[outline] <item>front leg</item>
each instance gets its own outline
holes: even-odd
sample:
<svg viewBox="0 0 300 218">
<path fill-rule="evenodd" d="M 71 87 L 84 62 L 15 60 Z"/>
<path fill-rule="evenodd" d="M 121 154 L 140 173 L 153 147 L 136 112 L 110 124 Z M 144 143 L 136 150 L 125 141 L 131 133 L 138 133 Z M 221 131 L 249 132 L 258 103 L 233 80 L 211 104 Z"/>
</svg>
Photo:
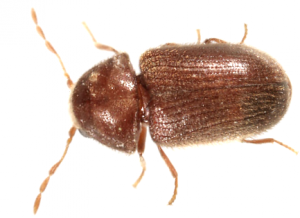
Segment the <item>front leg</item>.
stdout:
<svg viewBox="0 0 300 218">
<path fill-rule="evenodd" d="M 140 162 L 143 169 L 141 174 L 134 184 L 133 185 L 133 186 L 135 189 L 143 177 L 146 169 L 146 163 L 142 155 L 144 153 L 146 137 L 147 130 L 147 126 L 143 125 L 142 126 L 142 131 L 141 131 L 138 143 L 138 153 L 140 157 Z"/>
</svg>

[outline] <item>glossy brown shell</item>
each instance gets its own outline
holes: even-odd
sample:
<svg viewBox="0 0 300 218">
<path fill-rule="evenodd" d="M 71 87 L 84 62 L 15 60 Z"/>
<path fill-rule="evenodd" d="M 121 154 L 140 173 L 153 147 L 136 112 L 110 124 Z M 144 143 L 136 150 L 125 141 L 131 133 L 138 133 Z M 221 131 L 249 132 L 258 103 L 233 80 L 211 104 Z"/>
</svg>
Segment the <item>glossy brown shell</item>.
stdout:
<svg viewBox="0 0 300 218">
<path fill-rule="evenodd" d="M 114 56 L 107 60 L 100 63 L 85 73 L 77 82 L 71 96 L 71 112 L 74 118 L 74 122 L 81 133 L 86 137 L 90 137 L 111 148 L 128 153 L 133 153 L 136 149 L 140 131 L 140 123 L 138 119 L 138 103 L 136 75 L 132 67 L 128 56 L 125 52 Z"/>
<path fill-rule="evenodd" d="M 148 107 L 150 112 L 149 123 L 151 136 L 156 143 L 165 146 L 181 146 L 193 144 L 204 144 L 229 140 L 242 139 L 259 134 L 274 126 L 284 115 L 290 103 L 292 91 L 290 82 L 281 66 L 272 58 L 266 54 L 248 46 L 235 44 L 202 44 L 200 45 L 168 45 L 146 51 L 140 58 L 141 82 L 149 92 L 150 100 Z"/>
</svg>

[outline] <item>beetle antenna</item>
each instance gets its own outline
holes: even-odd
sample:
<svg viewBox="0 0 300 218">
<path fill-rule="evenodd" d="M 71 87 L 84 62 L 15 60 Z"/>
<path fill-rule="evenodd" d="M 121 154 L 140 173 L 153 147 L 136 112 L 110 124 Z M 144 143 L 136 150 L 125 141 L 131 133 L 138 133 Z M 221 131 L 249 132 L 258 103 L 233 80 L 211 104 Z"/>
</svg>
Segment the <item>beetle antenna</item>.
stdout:
<svg viewBox="0 0 300 218">
<path fill-rule="evenodd" d="M 244 35 L 241 42 L 239 43 L 242 44 L 243 44 L 247 36 L 248 32 L 247 24 L 244 24 L 244 28 L 245 30 Z"/>
<path fill-rule="evenodd" d="M 67 84 L 70 89 L 73 85 L 72 79 L 71 81 L 69 74 L 66 71 L 65 67 L 60 57 L 51 44 L 46 38 L 41 27 L 38 24 L 37 16 L 35 11 L 32 7 L 31 11 L 31 15 L 34 22 L 36 26 L 36 29 L 39 35 L 44 39 L 46 47 L 48 48 L 48 50 L 55 54 L 59 60 L 60 63 L 63 69 L 64 73 L 64 75 L 67 79 Z"/>
<path fill-rule="evenodd" d="M 34 205 L 34 213 L 35 215 L 39 207 L 41 199 L 41 195 L 45 190 L 48 184 L 50 177 L 54 174 L 56 170 L 59 166 L 65 157 L 67 153 L 69 146 L 76 131 L 76 129 L 77 128 L 73 127 L 69 130 L 69 137 L 67 141 L 66 147 L 62 157 L 61 158 L 55 165 L 53 165 L 49 172 L 49 176 L 44 180 L 40 187 L 40 192 L 36 198 Z"/>
<path fill-rule="evenodd" d="M 92 33 L 89 28 L 85 22 L 82 22 L 82 23 L 92 38 L 92 39 L 94 43 L 95 47 L 102 50 L 111 51 L 115 52 L 115 54 L 119 54 L 119 52 L 113 48 L 109 46 L 102 44 L 98 43 Z"/>
</svg>

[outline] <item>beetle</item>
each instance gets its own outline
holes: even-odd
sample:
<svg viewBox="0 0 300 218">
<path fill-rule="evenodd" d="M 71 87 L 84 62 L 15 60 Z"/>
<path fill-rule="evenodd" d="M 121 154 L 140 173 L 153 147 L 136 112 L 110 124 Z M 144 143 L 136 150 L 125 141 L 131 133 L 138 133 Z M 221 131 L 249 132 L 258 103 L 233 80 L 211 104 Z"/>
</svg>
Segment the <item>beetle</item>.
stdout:
<svg viewBox="0 0 300 218">
<path fill-rule="evenodd" d="M 251 140 L 247 138 L 257 135 L 269 129 L 278 123 L 287 111 L 291 99 L 292 91 L 291 82 L 281 66 L 275 60 L 265 53 L 243 44 L 247 34 L 247 28 L 246 24 L 244 36 L 240 44 L 232 44 L 216 38 L 210 38 L 200 44 L 200 32 L 198 31 L 198 44 L 184 45 L 168 43 L 157 48 L 150 49 L 140 56 L 140 62 L 141 74 L 137 76 L 131 64 L 127 53 L 121 53 L 109 46 L 98 43 L 85 23 L 83 23 L 98 49 L 115 52 L 114 56 L 96 65 L 82 75 L 78 81 L 74 84 L 65 69 L 60 57 L 51 44 L 45 37 L 41 28 L 38 24 L 36 12 L 32 9 L 31 14 L 39 35 L 43 38 L 48 49 L 58 57 L 67 79 L 67 85 L 71 89 L 70 102 L 70 109 L 73 125 L 69 132 L 66 148 L 62 157 L 49 171 L 49 175 L 42 184 L 34 205 L 34 214 L 38 210 L 42 194 L 45 190 L 51 177 L 63 160 L 77 128 L 83 136 L 91 138 L 110 148 L 129 154 L 138 152 L 142 169 L 142 173 L 134 184 L 135 188 L 141 180 L 146 170 L 146 164 L 143 157 L 147 128 L 149 126 L 151 137 L 156 144 L 161 155 L 175 180 L 174 192 L 168 204 L 173 204 L 177 194 L 178 182 L 178 175 L 175 168 L 161 147 L 181 147 L 193 144 L 206 144 L 218 142 L 237 140 L 248 143 L 271 143 L 275 142 L 298 154 L 294 149 L 272 138 Z"/>
</svg>

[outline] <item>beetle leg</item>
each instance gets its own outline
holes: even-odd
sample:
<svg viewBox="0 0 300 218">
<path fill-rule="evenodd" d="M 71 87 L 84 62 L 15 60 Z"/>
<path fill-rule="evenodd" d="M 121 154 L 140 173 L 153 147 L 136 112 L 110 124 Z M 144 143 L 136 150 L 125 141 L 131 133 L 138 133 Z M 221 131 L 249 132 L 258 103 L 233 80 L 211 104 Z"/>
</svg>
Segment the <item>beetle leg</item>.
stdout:
<svg viewBox="0 0 300 218">
<path fill-rule="evenodd" d="M 248 31 L 247 24 L 244 24 L 244 28 L 245 30 L 244 35 L 241 42 L 239 43 L 242 44 L 243 44 L 246 38 Z"/>
<path fill-rule="evenodd" d="M 195 44 L 199 45 L 201 40 L 200 29 L 195 30 L 197 31 L 197 43 Z M 163 45 L 160 47 L 173 46 L 180 46 L 180 44 L 174 43 L 167 43 Z"/>
<path fill-rule="evenodd" d="M 220 39 L 214 38 L 208 38 L 210 39 L 206 39 L 204 42 L 204 44 L 211 44 L 212 42 L 219 43 L 228 43 L 225 41 Z M 243 44 L 247 36 L 248 32 L 247 24 L 244 24 L 244 28 L 245 30 L 244 35 L 240 43 L 241 44 Z M 198 43 L 196 44 L 199 44 L 199 39 L 200 31 L 198 34 Z M 198 30 L 197 31 L 198 33 Z"/>
<path fill-rule="evenodd" d="M 41 27 L 38 24 L 37 16 L 35 11 L 32 7 L 31 11 L 31 15 L 34 22 L 36 26 L 36 29 L 38 33 L 43 39 L 45 42 L 45 44 L 49 51 L 50 51 L 58 57 L 56 58 L 58 58 L 62 68 L 63 68 L 64 74 L 64 75 L 67 79 L 67 84 L 70 89 L 73 85 L 73 84 L 72 80 L 71 80 L 69 75 L 66 70 L 64 65 L 60 57 L 49 41 L 46 38 Z"/>
<path fill-rule="evenodd" d="M 211 44 L 212 42 L 221 43 L 228 43 L 225 41 L 220 39 L 214 38 L 208 38 L 210 39 L 206 39 L 204 42 L 204 44 Z"/>
<path fill-rule="evenodd" d="M 146 163 L 142 155 L 144 153 L 146 137 L 147 129 L 146 125 L 142 125 L 142 131 L 141 131 L 138 143 L 138 151 L 140 158 L 140 162 L 143 169 L 142 172 L 139 177 L 133 185 L 133 186 L 135 189 L 143 177 L 146 169 Z"/>
<path fill-rule="evenodd" d="M 195 30 L 197 31 L 197 45 L 199 45 L 201 40 L 200 29 Z"/>
<path fill-rule="evenodd" d="M 162 48 L 170 46 L 180 46 L 180 44 L 174 43 L 167 43 L 160 46 L 160 48 Z"/>
<path fill-rule="evenodd" d="M 92 33 L 89 28 L 85 22 L 82 23 L 92 38 L 93 41 L 96 48 L 103 50 L 112 51 L 116 53 L 114 54 L 119 54 L 119 52 L 113 48 L 109 46 L 102 44 L 98 43 Z"/>
<path fill-rule="evenodd" d="M 161 147 L 157 144 L 158 149 L 160 153 L 160 154 L 164 160 L 168 167 L 171 172 L 172 175 L 175 179 L 175 186 L 173 195 L 168 204 L 171 205 L 175 201 L 177 193 L 178 183 L 178 175 L 176 170 L 169 159 L 164 152 Z"/>
<path fill-rule="evenodd" d="M 70 144 L 74 135 L 76 131 L 76 129 L 77 128 L 73 127 L 69 130 L 69 137 L 67 141 L 66 147 L 62 157 L 61 158 L 55 165 L 53 165 L 49 172 L 49 176 L 44 180 L 40 187 L 40 192 L 38 196 L 36 198 L 34 205 L 34 213 L 35 215 L 39 207 L 41 199 L 41 195 L 45 190 L 48 184 L 50 177 L 54 174 L 56 170 L 59 166 L 63 160 L 66 155 L 67 152 Z"/>
<path fill-rule="evenodd" d="M 242 142 L 249 143 L 259 144 L 268 143 L 274 143 L 274 142 L 290 150 L 296 154 L 296 155 L 299 153 L 292 148 L 284 144 L 283 143 L 272 138 L 266 138 L 264 139 L 253 139 L 249 140 L 247 139 L 243 139 Z"/>
<path fill-rule="evenodd" d="M 169 46 L 180 46 L 180 44 L 176 43 L 165 43 L 167 44 L 163 44 L 163 45 L 159 47 L 161 48 Z M 197 31 L 197 43 L 195 44 L 199 45 L 201 40 L 200 30 L 199 29 L 195 30 Z M 226 43 L 225 40 L 224 42 Z"/>
</svg>

